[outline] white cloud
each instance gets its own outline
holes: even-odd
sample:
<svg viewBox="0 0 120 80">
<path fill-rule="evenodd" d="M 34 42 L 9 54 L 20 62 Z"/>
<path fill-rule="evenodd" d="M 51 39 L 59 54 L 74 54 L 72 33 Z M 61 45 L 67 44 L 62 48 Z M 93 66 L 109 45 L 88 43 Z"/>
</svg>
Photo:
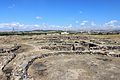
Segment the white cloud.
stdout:
<svg viewBox="0 0 120 80">
<path fill-rule="evenodd" d="M 20 23 L 0 23 L 0 27 L 15 27 L 20 25 Z"/>
<path fill-rule="evenodd" d="M 108 22 L 103 25 L 105 29 L 109 29 L 110 30 L 120 28 L 120 21 L 116 20 L 112 20 Z"/>
<path fill-rule="evenodd" d="M 44 19 L 40 16 L 36 16 L 35 18 L 39 20 Z"/>
<path fill-rule="evenodd" d="M 91 24 L 91 26 L 96 26 L 95 22 L 92 21 Z"/>
<path fill-rule="evenodd" d="M 78 20 L 74 22 L 77 24 L 80 22 Z"/>
<path fill-rule="evenodd" d="M 11 4 L 13 5 L 8 6 L 8 8 L 14 8 L 15 6 L 15 4 Z"/>
<path fill-rule="evenodd" d="M 21 24 L 17 22 L 18 23 L 0 23 L 0 28 L 5 29 L 9 28 L 10 29 L 11 27 L 11 31 L 14 26 L 15 30 L 29 30 L 40 29 L 42 27 L 40 25 L 34 24 L 36 25 L 31 25 Z"/>
<path fill-rule="evenodd" d="M 105 24 L 105 25 L 110 26 L 114 26 L 116 22 L 117 23 L 119 21 L 116 20 L 112 20 L 106 23 Z"/>
<path fill-rule="evenodd" d="M 82 26 L 85 26 L 88 22 L 89 21 L 81 21 L 83 22 L 79 24 Z"/>
<path fill-rule="evenodd" d="M 99 29 L 99 25 L 97 25 L 94 21 L 90 21 L 84 20 L 86 21 L 82 21 L 80 24 L 79 29 L 84 30 L 94 30 Z"/>
<path fill-rule="evenodd" d="M 82 26 L 96 26 L 95 22 L 93 21 L 83 21 L 79 24 Z"/>
<path fill-rule="evenodd" d="M 38 27 L 40 26 L 36 24 L 36 25 L 33 26 Z"/>
<path fill-rule="evenodd" d="M 65 26 L 66 25 L 52 25 L 44 23 L 40 25 L 36 24 L 31 24 L 33 25 L 27 24 L 22 24 L 18 22 L 6 23 L 0 23 L 0 29 L 2 30 L 3 29 L 7 29 L 12 30 L 13 26 L 16 31 L 19 30 L 36 30 L 37 29 L 42 30 L 40 29 L 45 30 L 99 30 L 97 29 L 101 30 L 99 29 L 105 30 L 120 29 L 120 21 L 116 20 L 112 20 L 106 23 L 97 25 L 94 21 L 89 21 L 85 20 L 85 21 L 80 22 L 82 23 L 79 22 L 80 23 L 75 25 L 73 24 L 69 24 Z M 77 20 L 76 23 L 78 23 L 78 22 Z"/>
<path fill-rule="evenodd" d="M 84 13 L 82 12 L 84 11 L 79 11 L 80 14 Z"/>
</svg>

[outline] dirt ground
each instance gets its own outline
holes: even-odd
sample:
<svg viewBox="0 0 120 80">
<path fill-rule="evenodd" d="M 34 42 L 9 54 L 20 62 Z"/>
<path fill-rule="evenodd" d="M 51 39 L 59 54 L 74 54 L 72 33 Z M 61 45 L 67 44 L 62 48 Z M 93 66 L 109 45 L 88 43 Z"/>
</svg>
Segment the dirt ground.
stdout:
<svg viewBox="0 0 120 80">
<path fill-rule="evenodd" d="M 0 45 L 1 43 L 0 50 L 0 80 L 120 80 L 120 35 L 69 35 L 45 35 L 21 36 L 17 36 L 13 35 L 15 36 L 0 36 Z"/>
</svg>

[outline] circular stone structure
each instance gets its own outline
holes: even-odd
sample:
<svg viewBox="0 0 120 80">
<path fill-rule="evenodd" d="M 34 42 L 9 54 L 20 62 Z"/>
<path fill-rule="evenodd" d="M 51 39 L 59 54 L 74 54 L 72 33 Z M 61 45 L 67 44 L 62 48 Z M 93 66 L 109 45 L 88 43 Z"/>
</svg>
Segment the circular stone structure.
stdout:
<svg viewBox="0 0 120 80">
<path fill-rule="evenodd" d="M 60 54 L 62 55 L 57 55 L 45 57 L 46 58 L 37 59 L 30 65 L 27 71 L 27 72 L 29 79 L 30 80 L 119 80 L 120 78 L 120 60 L 119 58 L 115 58 L 106 56 L 91 55 L 87 54 L 83 55 L 68 55 Z"/>
</svg>

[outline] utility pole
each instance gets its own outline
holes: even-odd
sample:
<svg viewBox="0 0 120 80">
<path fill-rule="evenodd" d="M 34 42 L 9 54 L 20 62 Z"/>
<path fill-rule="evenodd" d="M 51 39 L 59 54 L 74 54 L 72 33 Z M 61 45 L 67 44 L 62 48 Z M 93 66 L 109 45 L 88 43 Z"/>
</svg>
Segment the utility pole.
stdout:
<svg viewBox="0 0 120 80">
<path fill-rule="evenodd" d="M 15 31 L 14 27 L 12 27 L 12 33 L 14 36 Z"/>
<path fill-rule="evenodd" d="M 12 29 L 12 32 L 15 32 L 14 26 Z"/>
</svg>

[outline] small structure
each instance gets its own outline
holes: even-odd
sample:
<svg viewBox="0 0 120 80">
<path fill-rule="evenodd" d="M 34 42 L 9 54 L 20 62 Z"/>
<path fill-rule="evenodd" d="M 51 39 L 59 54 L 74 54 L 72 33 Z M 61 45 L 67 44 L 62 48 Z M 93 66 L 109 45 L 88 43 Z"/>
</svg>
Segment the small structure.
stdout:
<svg viewBox="0 0 120 80">
<path fill-rule="evenodd" d="M 66 35 L 70 33 L 67 32 L 61 32 L 62 35 Z"/>
</svg>

